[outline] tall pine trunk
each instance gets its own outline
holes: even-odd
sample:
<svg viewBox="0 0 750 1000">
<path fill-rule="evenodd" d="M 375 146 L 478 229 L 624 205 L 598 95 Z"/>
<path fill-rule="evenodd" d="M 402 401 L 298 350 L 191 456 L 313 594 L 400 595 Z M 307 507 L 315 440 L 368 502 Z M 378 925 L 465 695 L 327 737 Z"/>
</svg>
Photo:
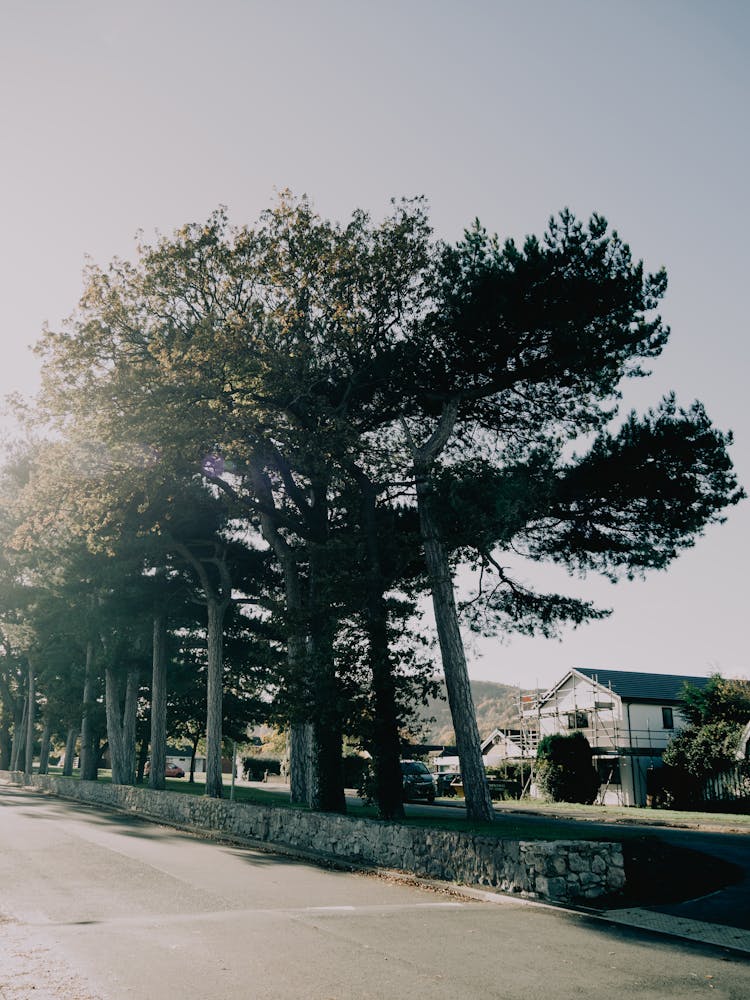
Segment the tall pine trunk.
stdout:
<svg viewBox="0 0 750 1000">
<path fill-rule="evenodd" d="M 302 625 L 304 612 L 302 591 L 296 553 L 279 531 L 273 513 L 275 509 L 270 480 L 265 472 L 255 465 L 251 471 L 254 486 L 266 509 L 260 518 L 262 535 L 276 556 L 283 573 L 287 622 L 287 650 L 288 672 L 294 683 L 305 687 L 303 674 L 307 667 L 306 640 Z M 318 777 L 318 758 L 315 729 L 310 719 L 296 718 L 291 721 L 288 746 L 289 760 L 290 802 L 314 809 L 320 808 L 320 789 Z"/>
<path fill-rule="evenodd" d="M 96 737 L 93 730 L 92 715 L 94 704 L 95 681 L 94 672 L 94 649 L 93 640 L 88 640 L 86 648 L 85 671 L 83 698 L 83 708 L 80 745 L 80 780 L 96 780 L 98 772 L 98 748 L 94 745 Z"/>
<path fill-rule="evenodd" d="M 151 707 L 151 761 L 149 777 L 149 786 L 154 789 L 165 789 L 166 749 L 166 711 L 167 635 L 167 611 L 162 607 L 155 610 L 153 620 Z"/>
<path fill-rule="evenodd" d="M 187 545 L 175 542 L 175 549 L 193 569 L 200 583 L 203 593 L 207 610 L 207 688 L 206 723 L 206 773 L 205 796 L 222 798 L 222 772 L 221 768 L 223 716 L 223 631 L 225 615 L 232 598 L 232 588 L 230 572 L 226 560 L 226 550 L 217 544 L 215 554 L 205 562 L 191 551 Z M 206 565 L 211 564 L 218 573 L 218 583 L 213 582 Z"/>
<path fill-rule="evenodd" d="M 222 795 L 222 771 L 221 766 L 222 750 L 223 698 L 223 626 L 226 604 L 212 597 L 208 597 L 207 658 L 207 679 L 206 780 L 205 795 L 221 799 Z"/>
<path fill-rule="evenodd" d="M 317 770 L 320 810 L 327 812 L 346 813 L 342 758 L 343 742 L 339 683 L 336 671 L 333 636 L 334 631 L 327 591 L 328 582 L 324 546 L 327 534 L 327 514 L 324 502 L 312 506 L 318 542 L 310 546 L 308 584 L 308 636 L 305 670 L 312 699 L 313 724 L 317 748 Z M 322 489 L 314 491 L 316 496 L 325 494 Z"/>
<path fill-rule="evenodd" d="M 28 704 L 27 713 L 24 772 L 26 777 L 30 777 L 33 771 L 33 754 L 35 743 L 36 687 L 36 674 L 33 663 L 29 656 L 28 667 L 28 681 L 27 700 Z"/>
<path fill-rule="evenodd" d="M 67 731 L 66 738 L 65 758 L 63 768 L 63 776 L 70 777 L 73 773 L 73 766 L 75 754 L 75 747 L 78 735 L 77 727 L 70 726 Z"/>
<path fill-rule="evenodd" d="M 389 645 L 387 609 L 385 598 L 386 586 L 382 574 L 379 538 L 377 528 L 376 492 L 372 483 L 362 475 L 360 482 L 363 500 L 363 517 L 368 565 L 365 606 L 364 610 L 369 649 L 375 712 L 373 740 L 373 756 L 378 813 L 382 819 L 400 819 L 404 817 L 402 778 L 400 763 L 400 743 L 395 688 Z"/>
<path fill-rule="evenodd" d="M 318 809 L 320 805 L 317 762 L 318 758 L 314 728 L 312 723 L 293 723 L 290 728 L 289 740 L 290 784 L 290 801 L 294 804 L 300 804 L 312 809 Z"/>
<path fill-rule="evenodd" d="M 27 723 L 28 701 L 24 698 L 21 704 L 16 706 L 12 747 L 11 756 L 11 771 L 18 771 L 25 746 Z"/>
<path fill-rule="evenodd" d="M 140 785 L 143 784 L 145 770 L 145 766 L 149 758 L 149 750 L 150 742 L 148 736 L 144 733 L 141 739 L 138 751 L 137 761 L 136 784 Z"/>
<path fill-rule="evenodd" d="M 49 718 L 45 716 L 43 724 L 43 728 L 40 747 L 39 770 L 39 774 L 48 774 L 49 770 L 49 759 L 51 732 L 51 726 Z"/>
<path fill-rule="evenodd" d="M 137 668 L 129 668 L 125 678 L 125 689 L 123 697 L 121 672 L 113 665 L 108 665 L 105 674 L 105 697 L 108 739 L 112 766 L 112 784 L 131 785 L 135 784 L 136 762 L 136 731 L 137 701 L 139 682 L 139 672 Z"/>
<path fill-rule="evenodd" d="M 4 716 L 0 721 L 0 771 L 10 770 L 12 743 L 8 719 Z"/>
<path fill-rule="evenodd" d="M 195 781 L 195 764 L 198 745 L 200 738 L 200 733 L 196 733 L 192 738 L 192 747 L 189 777 L 189 784 L 193 784 Z"/>
<path fill-rule="evenodd" d="M 487 783 L 464 649 L 460 632 L 450 565 L 431 508 L 431 488 L 429 478 L 429 467 L 415 465 L 415 477 L 421 535 L 432 594 L 432 600 L 449 704 L 455 731 L 457 751 L 466 801 L 467 819 L 492 823 L 495 817 Z"/>
</svg>

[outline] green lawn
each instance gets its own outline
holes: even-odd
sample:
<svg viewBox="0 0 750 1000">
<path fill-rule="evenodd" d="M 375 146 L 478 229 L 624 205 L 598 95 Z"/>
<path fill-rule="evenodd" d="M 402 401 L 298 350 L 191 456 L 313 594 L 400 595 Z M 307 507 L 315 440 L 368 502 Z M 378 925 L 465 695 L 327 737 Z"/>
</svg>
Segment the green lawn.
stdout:
<svg viewBox="0 0 750 1000">
<path fill-rule="evenodd" d="M 570 803 L 544 803 L 537 800 L 497 802 L 499 814 L 497 821 L 491 824 L 472 823 L 457 815 L 454 808 L 445 808 L 444 815 L 408 817 L 404 822 L 408 825 L 471 832 L 510 839 L 549 840 L 561 838 L 560 820 L 581 821 L 574 834 L 562 833 L 563 838 L 602 840 L 600 829 L 586 830 L 586 822 L 606 823 L 613 825 L 606 838 L 615 841 L 627 841 L 642 835 L 627 828 L 636 824 L 653 826 L 655 834 L 660 826 L 685 827 L 708 827 L 719 830 L 750 832 L 750 815 L 674 811 L 631 807 L 582 805 Z M 300 808 L 291 806 L 288 790 L 271 791 L 257 786 L 235 785 L 234 802 L 275 806 L 281 808 Z M 188 780 L 166 778 L 166 791 L 184 794 L 204 795 L 204 784 L 200 779 L 191 784 Z M 377 820 L 375 806 L 349 804 L 348 816 Z M 111 772 L 100 769 L 98 781 L 111 782 Z M 224 787 L 224 799 L 230 799 L 230 785 L 227 780 Z M 60 768 L 50 768 L 50 773 L 61 774 Z"/>
</svg>

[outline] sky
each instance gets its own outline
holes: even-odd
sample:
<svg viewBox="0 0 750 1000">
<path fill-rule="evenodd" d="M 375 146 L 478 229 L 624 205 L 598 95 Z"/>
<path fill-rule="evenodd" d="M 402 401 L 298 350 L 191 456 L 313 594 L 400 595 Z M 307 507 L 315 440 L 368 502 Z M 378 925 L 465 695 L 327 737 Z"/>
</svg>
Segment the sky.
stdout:
<svg viewBox="0 0 750 1000">
<path fill-rule="evenodd" d="M 627 0 L 465 0 L 460 4 L 446 0 L 274 0 L 128 0 L 128 4 L 88 0 L 0 0 L 0 394 L 34 392 L 38 363 L 29 350 L 47 322 L 55 330 L 77 305 L 87 256 L 104 266 L 115 256 L 133 257 L 139 229 L 148 237 L 206 217 L 222 203 L 235 223 L 253 222 L 281 188 L 308 194 L 321 215 L 344 221 L 357 206 L 385 216 L 391 197 L 426 195 L 437 237 L 455 241 L 476 216 L 502 238 L 543 231 L 549 216 L 566 206 L 582 217 L 602 212 L 651 271 L 665 265 L 671 280 L 662 312 L 673 333 L 650 378 L 627 386 L 623 407 L 644 409 L 673 388 L 681 405 L 700 398 L 716 425 L 736 434 L 732 454 L 742 483 L 750 487 L 750 345 L 746 307 L 750 73 L 750 6 L 742 0 Z M 572 666 L 750 676 L 747 633 L 750 501 L 745 501 L 667 570 L 640 581 L 615 585 L 546 569 L 529 572 L 527 581 L 597 601 L 614 612 L 607 620 L 564 632 L 560 640 L 467 638 L 471 677 L 531 687 L 552 685 Z"/>
</svg>

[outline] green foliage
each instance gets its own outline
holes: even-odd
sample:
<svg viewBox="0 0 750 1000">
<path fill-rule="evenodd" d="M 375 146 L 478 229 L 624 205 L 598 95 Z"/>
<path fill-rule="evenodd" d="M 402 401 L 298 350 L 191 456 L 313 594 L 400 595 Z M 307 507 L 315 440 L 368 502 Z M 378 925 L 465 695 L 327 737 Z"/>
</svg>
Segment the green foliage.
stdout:
<svg viewBox="0 0 750 1000">
<path fill-rule="evenodd" d="M 740 724 L 722 719 L 717 719 L 699 726 L 691 725 L 677 733 L 670 742 L 663 755 L 664 763 L 680 770 L 691 777 L 698 784 L 728 768 L 735 763 L 735 757 L 743 727 Z"/>
<path fill-rule="evenodd" d="M 666 766 L 663 782 L 668 796 L 677 802 L 701 801 L 703 783 L 737 764 L 736 754 L 743 729 L 750 720 L 750 682 L 740 679 L 726 679 L 714 673 L 705 686 L 699 687 L 685 683 L 680 704 L 681 713 L 688 719 L 688 725 L 674 736 L 665 750 L 663 760 Z"/>
<path fill-rule="evenodd" d="M 750 681 L 739 679 L 726 679 L 717 673 L 711 676 L 706 685 L 701 687 L 685 683 L 679 708 L 689 722 L 685 728 L 676 733 L 666 748 L 663 757 L 664 769 L 656 773 L 659 783 L 659 796 L 679 806 L 703 803 L 705 796 L 705 782 L 738 765 L 736 755 L 743 730 L 750 720 Z"/>
<path fill-rule="evenodd" d="M 592 763 L 592 751 L 588 741 L 579 731 L 568 735 L 550 735 L 543 738 L 538 745 L 535 779 L 540 790 L 553 801 L 593 803 L 598 793 L 599 785 L 598 775 Z"/>
<path fill-rule="evenodd" d="M 750 682 L 743 679 L 725 679 L 718 673 L 712 675 L 705 686 L 699 688 L 686 682 L 681 697 L 680 710 L 692 726 L 699 727 L 709 723 L 722 721 L 743 726 L 750 720 Z"/>
</svg>

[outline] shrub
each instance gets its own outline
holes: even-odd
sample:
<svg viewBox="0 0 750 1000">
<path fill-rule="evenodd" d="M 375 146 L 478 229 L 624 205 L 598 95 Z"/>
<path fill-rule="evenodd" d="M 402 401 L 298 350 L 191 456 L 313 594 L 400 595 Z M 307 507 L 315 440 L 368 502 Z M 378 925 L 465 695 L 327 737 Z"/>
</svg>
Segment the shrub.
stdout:
<svg viewBox="0 0 750 1000">
<path fill-rule="evenodd" d="M 589 804 L 594 802 L 598 793 L 599 779 L 592 762 L 592 751 L 588 741 L 579 731 L 568 735 L 552 735 L 544 737 L 540 742 L 537 753 L 536 782 L 541 791 L 553 801 L 575 802 Z"/>
<path fill-rule="evenodd" d="M 701 726 L 689 726 L 674 736 L 665 751 L 663 757 L 665 763 L 684 771 L 698 782 L 717 774 L 733 765 L 743 726 L 731 722 L 720 720 L 707 723 Z"/>
</svg>

